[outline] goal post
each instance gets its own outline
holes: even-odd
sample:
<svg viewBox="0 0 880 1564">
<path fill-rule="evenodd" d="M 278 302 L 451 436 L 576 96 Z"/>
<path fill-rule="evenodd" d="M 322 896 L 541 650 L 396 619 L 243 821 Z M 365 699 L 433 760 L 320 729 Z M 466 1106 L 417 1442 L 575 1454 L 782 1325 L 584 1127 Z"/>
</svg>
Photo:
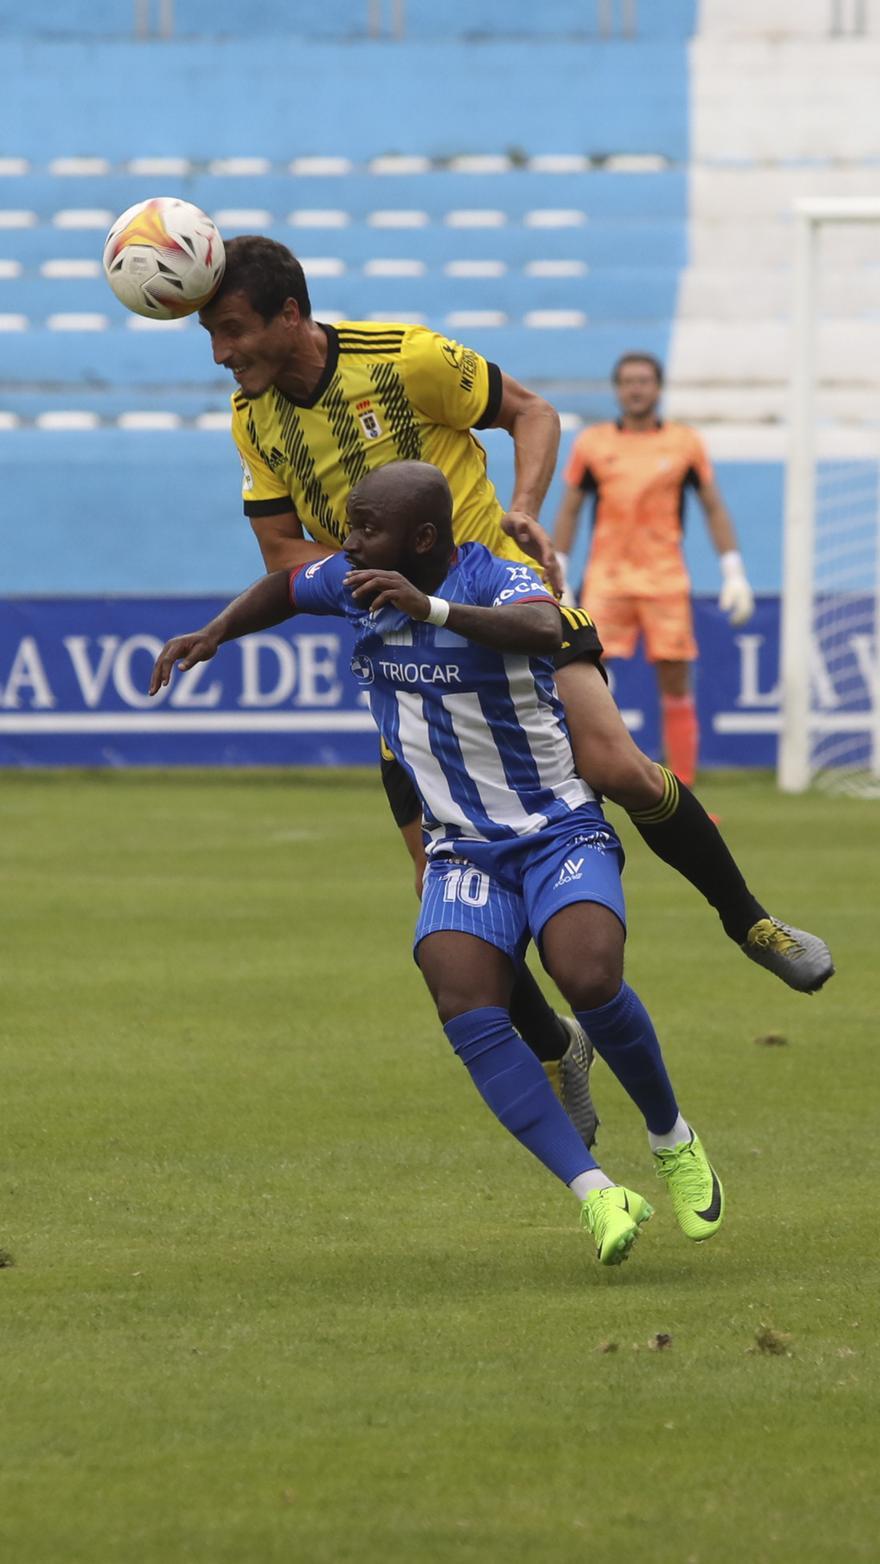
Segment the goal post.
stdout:
<svg viewBox="0 0 880 1564">
<path fill-rule="evenodd" d="M 789 450 L 786 476 L 780 657 L 781 701 L 777 779 L 783 792 L 801 792 L 818 778 L 833 788 L 860 776 L 874 780 L 870 791 L 880 792 L 880 383 L 876 336 L 880 305 L 880 199 L 815 199 L 796 202 L 789 401 Z M 851 235 L 854 225 L 875 225 L 877 241 L 869 246 L 865 274 L 878 299 L 848 298 L 847 277 L 859 275 L 859 248 L 853 260 L 841 246 L 831 298 L 824 274 L 832 270 L 822 251 L 831 229 Z M 856 425 L 836 422 L 838 410 L 827 400 L 848 379 L 863 397 L 866 417 Z M 839 361 L 848 354 L 845 374 Z M 858 316 L 865 309 L 864 328 Z"/>
</svg>

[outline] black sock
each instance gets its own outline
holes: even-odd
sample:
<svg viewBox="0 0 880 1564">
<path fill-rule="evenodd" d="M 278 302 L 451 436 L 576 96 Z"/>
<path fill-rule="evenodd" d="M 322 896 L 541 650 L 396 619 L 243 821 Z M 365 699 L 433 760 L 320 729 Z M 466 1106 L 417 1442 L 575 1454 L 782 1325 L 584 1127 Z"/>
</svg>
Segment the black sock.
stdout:
<svg viewBox="0 0 880 1564">
<path fill-rule="evenodd" d="M 752 894 L 720 833 L 698 800 L 683 783 L 662 766 L 664 776 L 664 793 L 660 802 L 650 810 L 631 813 L 630 818 L 651 850 L 690 881 L 717 911 L 727 936 L 742 945 L 752 924 L 769 915 Z"/>
<path fill-rule="evenodd" d="M 571 1040 L 559 1017 L 553 1010 L 528 967 L 524 963 L 519 970 L 510 996 L 509 1011 L 512 1024 L 541 1062 L 557 1061 L 563 1056 Z"/>
</svg>

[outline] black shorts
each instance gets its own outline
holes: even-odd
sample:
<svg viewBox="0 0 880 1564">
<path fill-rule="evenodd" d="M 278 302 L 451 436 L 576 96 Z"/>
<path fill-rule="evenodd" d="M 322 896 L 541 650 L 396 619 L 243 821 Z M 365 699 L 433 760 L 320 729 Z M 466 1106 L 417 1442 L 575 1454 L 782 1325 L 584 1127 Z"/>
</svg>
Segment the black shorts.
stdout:
<svg viewBox="0 0 880 1564">
<path fill-rule="evenodd" d="M 602 661 L 602 645 L 594 624 L 585 610 L 559 606 L 563 622 L 563 644 L 554 657 L 555 668 L 562 668 L 582 658 L 595 662 L 607 683 L 607 676 Z M 381 747 L 381 770 L 382 780 L 395 822 L 400 829 L 421 819 L 421 802 L 407 772 L 387 750 L 383 743 Z"/>
</svg>

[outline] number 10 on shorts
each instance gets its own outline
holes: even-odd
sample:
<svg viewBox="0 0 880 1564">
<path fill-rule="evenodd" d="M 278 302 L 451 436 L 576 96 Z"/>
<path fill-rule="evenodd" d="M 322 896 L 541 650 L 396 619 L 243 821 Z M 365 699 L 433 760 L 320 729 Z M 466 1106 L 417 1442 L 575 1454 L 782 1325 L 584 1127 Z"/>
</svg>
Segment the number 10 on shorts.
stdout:
<svg viewBox="0 0 880 1564">
<path fill-rule="evenodd" d="M 490 885 L 489 876 L 473 867 L 465 869 L 457 868 L 449 870 L 444 877 L 443 901 L 449 903 L 457 901 L 464 905 L 477 908 L 485 906 L 488 902 Z"/>
</svg>

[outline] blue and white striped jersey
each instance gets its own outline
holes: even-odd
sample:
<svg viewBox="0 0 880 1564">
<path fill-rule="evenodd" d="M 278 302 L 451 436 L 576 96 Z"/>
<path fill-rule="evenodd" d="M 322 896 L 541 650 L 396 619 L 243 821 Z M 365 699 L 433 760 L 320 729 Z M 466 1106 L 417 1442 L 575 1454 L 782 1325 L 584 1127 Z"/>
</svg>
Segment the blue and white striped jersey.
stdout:
<svg viewBox="0 0 880 1564">
<path fill-rule="evenodd" d="M 569 819 L 571 812 L 594 799 L 594 792 L 577 776 L 563 711 L 556 695 L 551 658 L 502 653 L 474 643 L 447 629 L 413 621 L 390 606 L 374 617 L 342 585 L 350 566 L 341 553 L 293 571 L 290 586 L 293 608 L 304 613 L 344 616 L 354 625 L 357 638 L 351 669 L 369 695 L 372 714 L 389 749 L 408 771 L 423 802 L 429 854 L 463 839 L 491 842 L 525 837 Z M 529 567 L 497 558 L 480 544 L 468 543 L 456 550 L 448 575 L 434 594 L 453 602 L 483 607 L 530 601 L 556 601 Z"/>
</svg>

